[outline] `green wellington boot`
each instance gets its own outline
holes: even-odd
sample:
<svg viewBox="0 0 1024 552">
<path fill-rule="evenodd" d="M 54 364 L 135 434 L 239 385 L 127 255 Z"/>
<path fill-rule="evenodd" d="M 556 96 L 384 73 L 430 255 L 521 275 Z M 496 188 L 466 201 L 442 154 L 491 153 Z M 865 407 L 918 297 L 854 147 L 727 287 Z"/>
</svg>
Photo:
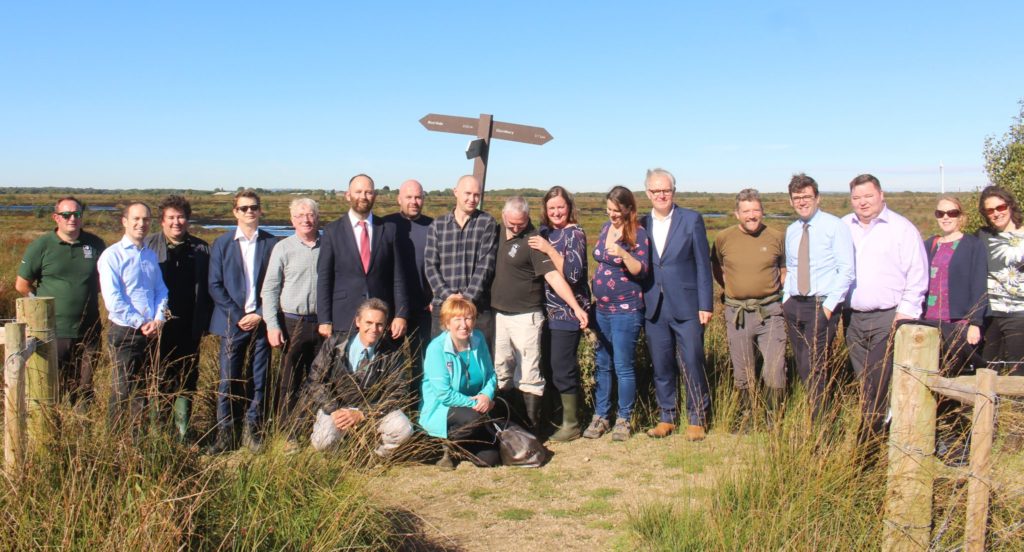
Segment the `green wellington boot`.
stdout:
<svg viewBox="0 0 1024 552">
<path fill-rule="evenodd" d="M 179 441 L 183 443 L 187 443 L 191 441 L 190 424 L 190 420 L 192 408 L 192 401 L 184 397 L 177 397 L 174 402 L 173 407 L 173 414 L 174 426 L 176 430 Z"/>
<path fill-rule="evenodd" d="M 560 394 L 563 412 L 562 423 L 558 430 L 549 439 L 556 442 L 566 442 L 574 440 L 581 436 L 581 429 L 577 417 L 577 394 Z"/>
</svg>

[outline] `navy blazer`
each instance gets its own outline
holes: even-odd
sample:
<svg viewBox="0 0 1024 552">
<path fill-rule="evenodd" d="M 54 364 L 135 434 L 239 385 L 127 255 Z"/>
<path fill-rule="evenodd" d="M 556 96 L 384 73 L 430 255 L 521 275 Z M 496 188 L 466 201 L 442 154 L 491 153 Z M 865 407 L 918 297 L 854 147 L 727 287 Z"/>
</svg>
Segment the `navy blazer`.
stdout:
<svg viewBox="0 0 1024 552">
<path fill-rule="evenodd" d="M 244 310 L 247 288 L 241 250 L 235 239 L 236 229 L 232 229 L 216 239 L 211 247 L 209 271 L 209 291 L 215 305 L 210 321 L 209 333 L 224 337 L 228 337 L 236 331 L 240 331 L 237 325 L 238 321 L 246 314 Z M 277 238 L 268 232 L 258 228 L 254 265 L 257 269 L 255 296 L 257 305 L 256 313 L 262 316 L 261 291 L 272 249 L 277 244 Z"/>
<path fill-rule="evenodd" d="M 393 317 L 408 318 L 409 313 L 402 261 L 398 248 L 395 225 L 377 216 L 372 217 L 371 240 L 371 255 L 368 272 L 364 273 L 354 232 L 347 212 L 338 219 L 327 225 L 321 238 L 321 248 L 317 269 L 317 316 L 320 324 L 333 324 L 336 331 L 348 331 L 352 324 L 359 306 L 367 297 L 379 298 L 389 305 Z"/>
<path fill-rule="evenodd" d="M 981 327 L 988 308 L 987 287 L 987 249 L 984 241 L 976 236 L 965 234 L 954 252 L 949 265 L 949 303 L 951 320 L 970 320 L 971 324 Z M 925 247 L 928 255 L 929 267 L 937 248 L 935 244 L 937 235 L 925 240 Z M 927 296 L 926 292 L 922 314 L 922 319 L 928 311 Z"/>
<path fill-rule="evenodd" d="M 645 316 L 649 321 L 662 314 L 676 320 L 688 320 L 697 318 L 698 311 L 713 312 L 713 288 L 709 246 L 705 226 L 701 215 L 695 211 L 673 205 L 672 217 L 664 251 L 658 251 L 652 230 L 652 217 L 649 213 L 640 220 L 649 235 L 651 243 L 650 268 L 644 286 Z"/>
</svg>

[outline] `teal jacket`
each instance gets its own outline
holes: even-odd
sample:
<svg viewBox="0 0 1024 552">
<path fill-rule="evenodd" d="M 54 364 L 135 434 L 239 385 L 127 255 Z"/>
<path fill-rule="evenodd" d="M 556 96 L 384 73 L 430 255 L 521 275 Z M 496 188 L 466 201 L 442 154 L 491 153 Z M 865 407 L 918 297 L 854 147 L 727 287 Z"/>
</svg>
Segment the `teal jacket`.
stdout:
<svg viewBox="0 0 1024 552">
<path fill-rule="evenodd" d="M 496 389 L 496 377 L 485 338 L 479 330 L 474 330 L 470 342 L 471 363 L 478 364 L 484 371 L 484 383 L 481 389 L 466 389 L 466 375 L 469 368 L 455 351 L 449 332 L 445 331 L 431 341 L 426 350 L 423 367 L 422 396 L 419 424 L 432 437 L 447 438 L 447 419 L 449 407 L 471 407 L 476 404 L 472 397 L 478 394 L 484 394 L 493 400 Z"/>
</svg>

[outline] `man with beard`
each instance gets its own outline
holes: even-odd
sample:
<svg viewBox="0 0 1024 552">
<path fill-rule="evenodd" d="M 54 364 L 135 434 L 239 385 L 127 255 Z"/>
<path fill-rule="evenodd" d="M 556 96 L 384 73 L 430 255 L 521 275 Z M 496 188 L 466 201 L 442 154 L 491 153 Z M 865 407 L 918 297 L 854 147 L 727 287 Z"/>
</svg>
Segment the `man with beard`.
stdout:
<svg viewBox="0 0 1024 552">
<path fill-rule="evenodd" d="M 372 215 L 376 194 L 373 180 L 365 174 L 358 174 L 350 180 L 346 195 L 350 208 L 347 214 L 327 225 L 321 239 L 321 249 L 317 267 L 317 313 L 320 335 L 326 338 L 337 332 L 349 332 L 359 306 L 368 298 L 380 298 L 393 308 L 395 316 L 390 325 L 390 339 L 399 339 L 404 335 L 409 312 L 402 261 L 397 244 L 395 226 Z"/>
<path fill-rule="evenodd" d="M 198 352 L 201 339 L 208 329 L 213 305 L 208 286 L 210 251 L 208 243 L 189 233 L 189 220 L 192 213 L 189 201 L 180 195 L 169 195 L 158 205 L 162 231 L 149 235 L 145 241 L 146 246 L 155 252 L 168 293 L 168 306 L 171 316 L 165 324 L 160 341 L 161 372 L 159 378 L 162 401 L 173 401 L 173 422 L 179 439 L 183 441 L 188 439 L 193 397 L 196 391 L 198 378 Z"/>
<path fill-rule="evenodd" d="M 737 429 L 746 430 L 750 425 L 753 406 L 761 395 L 757 394 L 755 344 L 763 359 L 762 376 L 767 388 L 764 397 L 769 413 L 769 423 L 774 422 L 782 401 L 786 383 L 785 351 L 786 347 L 786 329 L 781 300 L 781 287 L 785 274 L 785 260 L 784 233 L 763 224 L 763 209 L 758 190 L 744 189 L 737 195 L 735 215 L 740 224 L 723 230 L 716 236 L 711 256 L 713 276 L 724 289 L 723 300 L 730 354 L 733 367 L 734 382 L 739 395 L 741 417 Z"/>
</svg>

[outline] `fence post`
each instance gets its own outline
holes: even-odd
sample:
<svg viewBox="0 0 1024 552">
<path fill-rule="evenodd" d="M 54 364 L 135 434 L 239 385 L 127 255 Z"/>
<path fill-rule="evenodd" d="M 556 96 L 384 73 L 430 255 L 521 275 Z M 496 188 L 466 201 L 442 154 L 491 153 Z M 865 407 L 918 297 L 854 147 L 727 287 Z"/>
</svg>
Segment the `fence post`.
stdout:
<svg viewBox="0 0 1024 552">
<path fill-rule="evenodd" d="M 980 552 L 984 550 L 989 503 L 991 464 L 991 451 L 995 421 L 995 411 L 994 407 L 996 372 L 990 369 L 977 369 L 977 392 L 974 405 L 970 453 L 970 472 L 968 484 L 965 535 L 965 551 L 970 552 Z"/>
<path fill-rule="evenodd" d="M 48 449 L 48 445 L 55 433 L 54 407 L 56 402 L 58 381 L 56 359 L 55 300 L 51 297 L 27 297 L 16 299 L 17 320 L 27 325 L 27 337 L 34 337 L 39 341 L 35 353 L 26 360 L 26 403 L 28 419 L 27 429 L 28 447 L 35 453 L 45 453 Z"/>
<path fill-rule="evenodd" d="M 892 416 L 889 437 L 887 489 L 885 502 L 882 551 L 925 550 L 929 547 L 932 517 L 934 466 L 932 457 L 934 453 L 936 421 L 936 399 L 926 383 L 928 376 L 938 373 L 939 348 L 939 332 L 937 328 L 905 323 L 897 330 L 894 348 L 894 369 L 891 392 L 891 406 Z"/>
<path fill-rule="evenodd" d="M 6 474 L 14 481 L 22 471 L 25 455 L 26 410 L 25 405 L 25 363 L 21 353 L 26 344 L 25 323 L 9 323 L 5 325 L 4 400 L 4 454 Z"/>
</svg>

